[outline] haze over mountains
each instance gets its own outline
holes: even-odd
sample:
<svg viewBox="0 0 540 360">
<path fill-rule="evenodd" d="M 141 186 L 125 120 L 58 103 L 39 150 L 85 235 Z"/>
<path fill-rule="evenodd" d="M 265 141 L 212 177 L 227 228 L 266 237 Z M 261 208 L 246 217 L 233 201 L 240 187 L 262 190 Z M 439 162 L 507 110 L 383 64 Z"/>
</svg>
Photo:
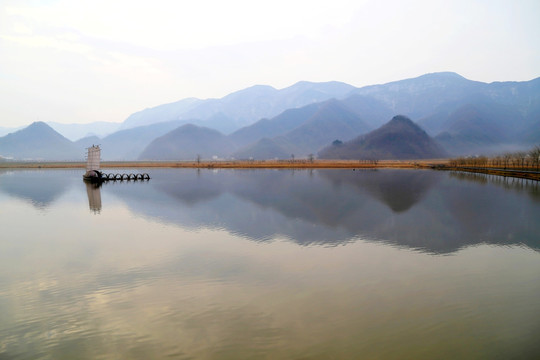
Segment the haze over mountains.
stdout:
<svg viewBox="0 0 540 360">
<path fill-rule="evenodd" d="M 267 136 L 238 151 L 232 155 L 236 158 L 255 158 L 259 159 L 278 158 L 288 158 L 292 155 L 303 157 L 316 153 L 319 149 L 337 138 L 343 138 L 348 139 L 357 134 L 365 132 L 371 128 L 355 113 L 337 100 L 333 99 L 320 104 L 313 113 L 296 114 L 300 124 L 289 131 L 283 131 L 279 134 L 271 138 Z M 281 122 L 283 119 L 271 119 L 268 123 Z M 315 110 L 314 106 L 310 106 L 310 110 Z M 258 137 L 265 136 L 262 132 Z"/>
<path fill-rule="evenodd" d="M 368 134 L 359 136 L 347 142 L 336 141 L 319 152 L 319 158 L 328 159 L 415 159 L 444 158 L 448 155 L 426 132 L 408 118 L 399 114 L 386 124 Z"/>
<path fill-rule="evenodd" d="M 98 123 L 73 126 L 62 124 L 35 123 L 28 127 L 0 138 L 0 156 L 19 159 L 64 160 L 83 160 L 85 147 L 98 143 L 103 147 L 103 160 L 194 160 L 198 154 L 203 158 L 290 158 L 292 154 L 297 158 L 303 158 L 327 148 L 336 140 L 343 142 L 348 153 L 362 156 L 360 142 L 351 140 L 361 137 L 391 121 L 397 115 L 404 115 L 429 138 L 422 157 L 433 157 L 437 154 L 462 155 L 490 154 L 527 147 L 540 142 L 540 78 L 525 82 L 495 82 L 490 84 L 468 80 L 455 73 L 436 73 L 380 85 L 357 88 L 341 82 L 312 83 L 300 82 L 288 88 L 277 90 L 269 86 L 254 86 L 217 99 L 202 100 L 190 98 L 140 111 L 129 116 L 122 124 Z M 385 157 L 402 158 L 407 152 L 406 147 L 422 141 L 406 132 L 394 135 L 406 140 L 403 149 L 389 149 L 398 142 L 381 142 L 382 148 L 372 153 L 381 159 Z M 73 136 L 77 134 L 92 135 L 73 142 Z M 58 134 L 53 127 L 66 136 Z"/>
<path fill-rule="evenodd" d="M 0 138 L 0 154 L 4 157 L 11 158 L 45 160 L 51 159 L 62 160 L 70 160 L 78 150 L 76 145 L 43 122 L 36 122 L 23 129 Z"/>
<path fill-rule="evenodd" d="M 332 98 L 342 98 L 355 89 L 353 86 L 339 82 L 331 82 L 317 83 L 302 81 L 284 89 L 278 90 L 270 86 L 262 85 L 256 85 L 230 94 L 220 99 L 212 99 L 202 100 L 190 98 L 148 109 L 136 113 L 128 117 L 121 126 L 122 129 L 143 125 L 154 124 L 157 118 L 161 121 L 181 120 L 185 122 L 212 128 L 224 133 L 229 133 L 265 117 L 273 117 L 288 109 L 300 107 L 312 103 L 326 100 Z"/>
</svg>

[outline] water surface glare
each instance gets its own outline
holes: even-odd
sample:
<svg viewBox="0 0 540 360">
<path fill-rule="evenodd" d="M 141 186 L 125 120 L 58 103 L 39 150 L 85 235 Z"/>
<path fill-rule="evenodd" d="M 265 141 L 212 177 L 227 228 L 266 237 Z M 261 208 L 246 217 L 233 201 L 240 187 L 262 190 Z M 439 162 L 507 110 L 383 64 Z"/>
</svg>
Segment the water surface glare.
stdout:
<svg viewBox="0 0 540 360">
<path fill-rule="evenodd" d="M 100 188 L 83 183 L 81 170 L 0 170 L 0 359 L 243 359 L 248 358 L 289 359 L 470 359 L 540 358 L 540 185 L 536 182 L 489 176 L 417 170 L 234 170 L 148 169 L 151 181 L 105 183 Z"/>
</svg>

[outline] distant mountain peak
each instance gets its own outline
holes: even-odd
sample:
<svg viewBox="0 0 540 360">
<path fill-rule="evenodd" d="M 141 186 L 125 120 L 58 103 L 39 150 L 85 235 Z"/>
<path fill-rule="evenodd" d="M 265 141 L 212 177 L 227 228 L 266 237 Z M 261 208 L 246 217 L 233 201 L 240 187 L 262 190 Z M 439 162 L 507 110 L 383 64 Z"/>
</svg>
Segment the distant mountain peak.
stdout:
<svg viewBox="0 0 540 360">
<path fill-rule="evenodd" d="M 38 121 L 31 124 L 25 128 L 0 138 L 0 154 L 6 155 L 18 159 L 60 160 L 70 160 L 79 158 L 83 154 L 78 154 L 76 146 L 69 140 L 57 132 L 45 122 Z"/>
<path fill-rule="evenodd" d="M 339 107 L 343 108 L 344 106 L 340 101 L 334 98 L 330 98 L 332 99 L 327 100 L 322 103 L 321 109 L 319 109 L 319 111 L 323 110 L 327 108 L 332 108 Z"/>
<path fill-rule="evenodd" d="M 244 96 L 255 96 L 268 95 L 277 92 L 275 88 L 269 85 L 257 84 L 234 92 L 225 96 L 219 100 L 228 101 L 232 99 L 240 98 Z"/>
<path fill-rule="evenodd" d="M 37 121 L 32 123 L 25 129 L 52 129 L 49 125 L 42 121 Z"/>
<path fill-rule="evenodd" d="M 410 132 L 415 132 L 424 134 L 425 132 L 421 127 L 414 122 L 408 117 L 404 115 L 396 115 L 387 123 L 375 131 L 386 131 L 401 132 L 405 131 Z"/>
<path fill-rule="evenodd" d="M 68 140 L 63 136 L 46 123 L 42 121 L 36 121 L 31 124 L 25 128 L 9 135 L 21 134 L 22 136 L 23 134 L 35 136 L 51 136 Z"/>
<path fill-rule="evenodd" d="M 224 135 L 217 130 L 192 124 L 185 124 L 153 140 L 140 154 L 139 159 L 146 160 L 186 160 L 199 158 L 208 159 L 225 153 L 227 154 L 231 152 L 235 149 L 234 144 Z"/>
<path fill-rule="evenodd" d="M 391 119 L 389 123 L 391 124 L 394 123 L 402 123 L 416 126 L 412 120 L 408 117 L 404 115 L 396 115 Z"/>
<path fill-rule="evenodd" d="M 351 85 L 343 82 L 336 81 L 316 82 L 307 81 L 303 80 L 298 82 L 288 87 L 281 90 L 286 92 L 290 91 L 309 90 L 314 90 L 323 92 L 328 93 L 333 93 L 338 96 L 343 96 L 356 88 Z"/>
<path fill-rule="evenodd" d="M 180 129 L 183 131 L 192 131 L 204 128 L 199 126 L 198 126 L 194 124 L 189 123 L 187 124 L 181 125 L 181 126 L 177 128 Z"/>
<path fill-rule="evenodd" d="M 445 71 L 447 72 L 438 72 L 428 73 L 421 76 L 418 78 L 427 77 L 448 78 L 462 79 L 466 79 L 466 78 L 459 74 L 455 72 Z"/>
<path fill-rule="evenodd" d="M 269 85 L 261 84 L 258 84 L 254 85 L 242 90 L 238 90 L 240 91 L 249 90 L 276 90 L 275 88 Z"/>
<path fill-rule="evenodd" d="M 432 158 L 445 157 L 445 152 L 433 139 L 428 136 L 426 132 L 405 115 L 396 115 L 389 122 L 377 129 L 369 133 L 339 145 L 331 145 L 322 150 L 319 154 L 320 158 L 335 159 L 411 159 Z"/>
</svg>

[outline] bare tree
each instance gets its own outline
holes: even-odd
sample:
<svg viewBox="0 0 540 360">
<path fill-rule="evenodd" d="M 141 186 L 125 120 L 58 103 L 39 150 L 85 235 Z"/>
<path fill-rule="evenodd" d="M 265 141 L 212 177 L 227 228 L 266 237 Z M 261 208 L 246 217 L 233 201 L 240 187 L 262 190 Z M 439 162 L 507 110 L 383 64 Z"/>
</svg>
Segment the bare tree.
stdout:
<svg viewBox="0 0 540 360">
<path fill-rule="evenodd" d="M 503 155 L 504 165 L 505 170 L 508 166 L 512 157 L 512 155 L 510 154 L 505 154 Z"/>
<path fill-rule="evenodd" d="M 537 172 L 539 170 L 540 156 L 540 146 L 535 146 L 534 148 L 529 151 L 529 156 L 530 156 L 533 167 L 536 167 Z"/>
<path fill-rule="evenodd" d="M 537 172 L 540 168 L 540 146 L 537 145 L 532 149 L 528 151 L 520 151 L 511 153 L 507 153 L 490 158 L 485 156 L 463 157 L 459 157 L 449 160 L 448 165 L 456 167 L 466 166 L 485 167 L 492 166 L 499 167 L 503 167 L 504 169 L 511 168 L 519 168 L 523 169 L 530 168 L 536 168 Z"/>
<path fill-rule="evenodd" d="M 523 168 L 524 166 L 525 160 L 527 156 L 527 154 L 526 152 L 518 151 L 520 152 L 516 152 L 513 154 L 515 165 L 516 163 L 518 168 L 519 167 Z"/>
</svg>

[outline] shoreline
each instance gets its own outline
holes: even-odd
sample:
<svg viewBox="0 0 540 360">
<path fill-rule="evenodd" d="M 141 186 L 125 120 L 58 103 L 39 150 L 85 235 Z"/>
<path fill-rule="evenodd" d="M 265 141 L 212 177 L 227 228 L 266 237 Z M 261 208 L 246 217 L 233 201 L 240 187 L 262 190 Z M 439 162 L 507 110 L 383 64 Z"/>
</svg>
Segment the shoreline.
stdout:
<svg viewBox="0 0 540 360">
<path fill-rule="evenodd" d="M 511 167 L 505 169 L 490 167 L 482 167 L 456 166 L 450 165 L 450 159 L 433 159 L 423 160 L 380 160 L 376 161 L 366 160 L 262 160 L 255 161 L 243 160 L 226 161 L 224 160 L 212 161 L 106 161 L 101 163 L 101 169 L 144 168 L 149 169 L 156 168 L 187 168 L 210 169 L 354 169 L 430 169 L 448 171 L 479 173 L 540 181 L 540 172 L 529 169 L 523 169 Z M 79 169 L 84 170 L 87 162 L 46 162 L 2 161 L 0 165 L 0 170 L 35 169 Z"/>
<path fill-rule="evenodd" d="M 227 161 L 115 161 L 107 161 L 101 162 L 101 168 L 217 168 L 228 168 L 251 169 L 275 168 L 277 169 L 286 168 L 297 169 L 295 168 L 315 169 L 320 168 L 337 169 L 341 168 L 345 169 L 362 168 L 430 168 L 444 166 L 448 164 L 448 159 L 435 159 L 431 160 L 381 160 L 377 161 L 365 160 L 260 160 L 248 161 L 250 160 Z M 6 161 L 0 163 L 0 169 L 74 169 L 79 168 L 84 169 L 86 166 L 86 162 L 30 162 L 17 161 L 17 162 Z"/>
</svg>

